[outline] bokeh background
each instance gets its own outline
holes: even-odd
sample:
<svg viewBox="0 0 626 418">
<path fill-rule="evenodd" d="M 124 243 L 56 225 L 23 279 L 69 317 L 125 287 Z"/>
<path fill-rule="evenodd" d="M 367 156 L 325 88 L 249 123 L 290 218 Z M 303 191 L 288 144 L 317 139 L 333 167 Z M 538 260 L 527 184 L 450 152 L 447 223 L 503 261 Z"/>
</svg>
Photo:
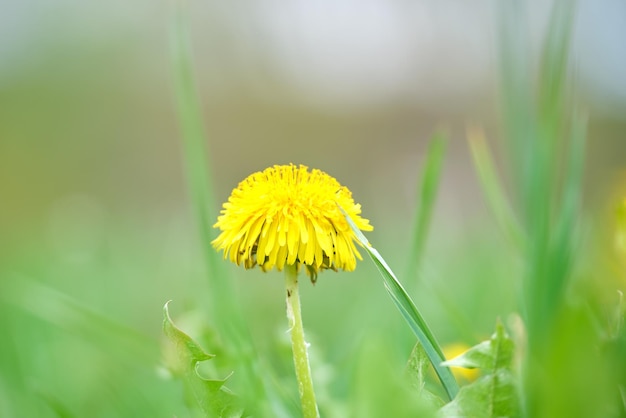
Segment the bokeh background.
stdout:
<svg viewBox="0 0 626 418">
<path fill-rule="evenodd" d="M 197 232 L 187 193 L 171 63 L 170 42 L 173 3 L 48 1 L 0 2 L 0 412 L 0 416 L 171 416 L 181 411 L 182 399 L 180 384 L 167 378 L 160 367 L 162 305 L 172 298 L 172 314 L 191 335 L 213 322 L 203 313 L 208 289 Z M 221 203 L 244 176 L 274 164 L 301 163 L 327 171 L 349 188 L 376 229 L 367 236 L 399 274 L 406 268 L 418 181 L 429 139 L 438 128 L 449 133 L 448 149 L 433 222 L 419 277 L 402 277 L 441 342 L 475 344 L 492 332 L 496 317 L 507 318 L 515 311 L 519 260 L 510 253 L 484 201 L 465 136 L 467 123 L 483 125 L 496 151 L 500 150 L 498 1 L 298 1 L 287 3 L 268 0 L 255 2 L 189 2 L 195 68 L 217 201 Z M 577 99 L 590 114 L 585 180 L 584 229 L 607 264 L 607 281 L 624 285 L 624 272 L 611 254 L 611 218 L 619 198 L 626 195 L 626 2 L 580 0 L 574 26 L 571 67 L 577 86 Z M 358 364 L 378 364 L 382 374 L 400 375 L 414 340 L 385 293 L 374 267 L 365 260 L 354 273 L 323 273 L 316 286 L 303 286 L 304 325 L 312 342 L 322 399 L 369 396 L 354 377 L 369 373 Z M 233 270 L 237 296 L 261 355 L 274 363 L 291 386 L 281 274 Z M 530 68 L 537 65 L 550 11 L 550 2 L 527 1 L 528 15 L 519 19 L 529 47 Z M 506 180 L 507 160 L 498 160 Z"/>
</svg>

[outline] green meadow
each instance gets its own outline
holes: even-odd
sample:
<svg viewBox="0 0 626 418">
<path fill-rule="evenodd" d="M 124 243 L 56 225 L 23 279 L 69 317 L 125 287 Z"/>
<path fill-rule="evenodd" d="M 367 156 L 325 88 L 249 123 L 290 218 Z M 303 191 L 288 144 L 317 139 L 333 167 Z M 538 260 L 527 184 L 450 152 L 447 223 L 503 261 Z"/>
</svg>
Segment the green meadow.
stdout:
<svg viewBox="0 0 626 418">
<path fill-rule="evenodd" d="M 15 31 L 14 58 L 0 68 L 0 417 L 310 417 L 361 417 L 524 417 L 529 418 L 626 417 L 626 301 L 626 154 L 624 104 L 608 113 L 590 103 L 595 96 L 581 76 L 575 43 L 580 10 L 573 2 L 556 0 L 545 12 L 544 25 L 532 25 L 527 2 L 502 2 L 488 6 L 493 31 L 488 42 L 493 73 L 471 103 L 460 104 L 450 95 L 429 102 L 411 100 L 420 90 L 407 84 L 405 93 L 366 103 L 325 98 L 311 86 L 307 96 L 286 77 L 265 45 L 272 37 L 251 22 L 261 9 L 178 2 L 145 9 L 135 5 L 65 7 Z M 285 273 L 235 266 L 211 245 L 220 232 L 214 227 L 223 204 L 242 179 L 268 167 L 293 163 L 323 170 L 349 189 L 374 229 L 361 234 L 352 221 L 345 234 L 353 234 L 361 258 L 354 271 L 321 270 L 314 284 L 300 272 L 299 293 L 316 408 L 302 408 L 285 309 Z M 257 40 L 253 46 L 241 47 L 238 35 Z M 453 78 L 464 68 L 441 68 Z"/>
</svg>

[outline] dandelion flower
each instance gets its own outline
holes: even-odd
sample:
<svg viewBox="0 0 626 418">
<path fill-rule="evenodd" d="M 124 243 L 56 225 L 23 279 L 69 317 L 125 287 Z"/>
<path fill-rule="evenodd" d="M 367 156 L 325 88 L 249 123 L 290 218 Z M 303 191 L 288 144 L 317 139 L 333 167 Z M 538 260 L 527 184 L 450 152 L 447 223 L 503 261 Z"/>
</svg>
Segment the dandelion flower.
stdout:
<svg viewBox="0 0 626 418">
<path fill-rule="evenodd" d="M 249 269 L 258 265 L 265 271 L 276 269 L 285 273 L 287 317 L 289 322 L 295 368 L 304 418 L 318 418 L 319 414 L 315 397 L 302 322 L 298 286 L 298 272 L 301 266 L 305 266 L 312 282 L 316 281 L 318 271 L 326 269 L 353 271 L 356 266 L 356 259 L 361 257 L 355 246 L 356 237 L 347 219 L 347 215 L 359 230 L 369 231 L 373 229 L 368 220 L 361 217 L 361 206 L 355 203 L 348 189 L 340 185 L 336 179 L 319 170 L 309 171 L 308 167 L 291 165 L 277 165 L 251 175 L 241 182 L 224 205 L 215 227 L 220 229 L 221 233 L 213 242 L 214 247 L 234 263 Z"/>
<path fill-rule="evenodd" d="M 221 233 L 213 242 L 215 248 L 224 252 L 224 257 L 248 269 L 258 265 L 265 271 L 275 268 L 281 272 L 285 266 L 295 266 L 297 271 L 303 264 L 312 281 L 316 280 L 318 271 L 326 269 L 353 271 L 356 266 L 356 259 L 361 257 L 355 246 L 356 238 L 342 212 L 346 213 L 360 230 L 369 231 L 373 229 L 368 220 L 361 217 L 361 206 L 355 203 L 349 190 L 328 174 L 316 169 L 309 171 L 308 166 L 277 165 L 251 175 L 241 182 L 224 205 L 215 227 L 220 229 Z"/>
</svg>

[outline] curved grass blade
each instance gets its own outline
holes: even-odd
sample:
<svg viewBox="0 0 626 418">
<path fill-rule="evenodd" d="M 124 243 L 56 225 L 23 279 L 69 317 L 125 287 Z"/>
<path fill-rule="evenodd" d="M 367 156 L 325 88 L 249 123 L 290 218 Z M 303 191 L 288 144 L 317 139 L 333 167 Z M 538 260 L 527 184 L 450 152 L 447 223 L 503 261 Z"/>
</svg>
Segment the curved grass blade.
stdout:
<svg viewBox="0 0 626 418">
<path fill-rule="evenodd" d="M 453 400 L 459 390 L 458 385 L 452 373 L 448 367 L 440 365 L 445 359 L 441 349 L 434 336 L 412 300 L 389 266 L 380 254 L 371 244 L 341 207 L 341 210 L 359 242 L 368 253 L 381 274 L 385 287 L 392 299 L 392 300 L 422 345 L 449 398 Z"/>
</svg>

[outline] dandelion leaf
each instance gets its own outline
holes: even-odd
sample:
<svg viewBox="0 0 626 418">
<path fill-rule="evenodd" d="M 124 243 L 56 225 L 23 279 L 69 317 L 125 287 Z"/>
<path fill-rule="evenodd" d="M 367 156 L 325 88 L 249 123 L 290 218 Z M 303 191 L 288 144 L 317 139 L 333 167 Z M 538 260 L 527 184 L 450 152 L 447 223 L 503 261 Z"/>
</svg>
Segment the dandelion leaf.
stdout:
<svg viewBox="0 0 626 418">
<path fill-rule="evenodd" d="M 502 323 L 498 322 L 496 326 L 496 331 L 489 340 L 478 344 L 459 356 L 443 363 L 443 365 L 448 366 L 471 368 L 480 368 L 483 373 L 482 377 L 461 389 L 455 399 L 446 405 L 440 411 L 443 418 L 461 417 L 482 417 L 486 418 L 505 417 L 520 417 L 516 386 L 516 379 L 511 369 L 513 360 L 514 344 L 506 332 Z"/>
<path fill-rule="evenodd" d="M 409 382 L 410 387 L 417 392 L 418 395 L 430 405 L 436 408 L 440 407 L 444 404 L 443 400 L 428 390 L 426 388 L 426 377 L 429 371 L 431 364 L 428 355 L 420 343 L 418 341 L 414 347 L 407 362 L 406 369 L 406 376 Z"/>
<path fill-rule="evenodd" d="M 201 362 L 213 359 L 215 355 L 207 353 L 188 335 L 175 326 L 169 315 L 168 302 L 164 307 L 163 313 L 164 317 L 163 327 L 165 335 L 174 347 L 175 355 L 173 360 L 168 366 L 173 375 L 182 379 L 184 383 L 185 396 L 190 400 L 192 408 L 199 408 L 203 415 L 209 418 L 239 418 L 244 416 L 244 410 L 238 397 L 224 385 L 232 373 L 223 379 L 206 379 L 199 374 L 198 367 Z"/>
</svg>

